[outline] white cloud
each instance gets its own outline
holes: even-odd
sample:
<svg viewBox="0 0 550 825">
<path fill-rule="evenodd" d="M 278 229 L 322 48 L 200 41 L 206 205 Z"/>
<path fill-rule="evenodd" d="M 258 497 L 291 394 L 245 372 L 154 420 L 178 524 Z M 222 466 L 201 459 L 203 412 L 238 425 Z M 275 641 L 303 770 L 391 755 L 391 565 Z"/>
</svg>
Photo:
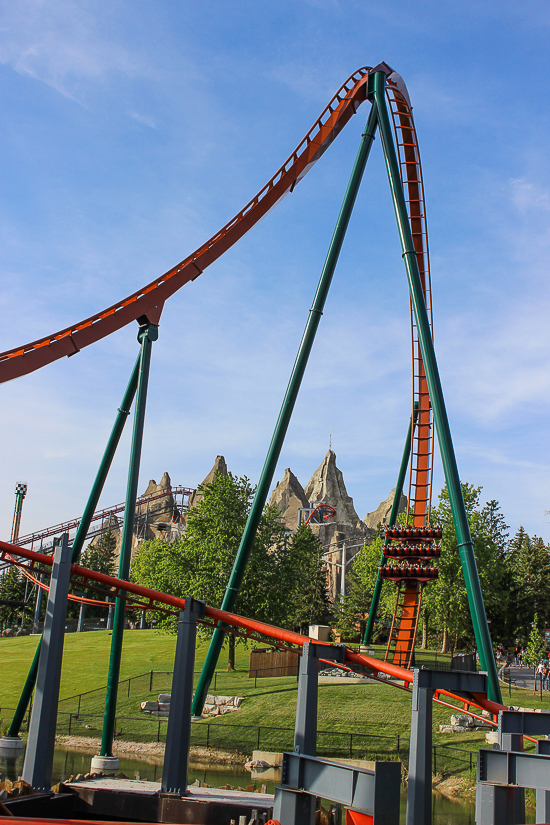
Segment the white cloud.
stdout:
<svg viewBox="0 0 550 825">
<path fill-rule="evenodd" d="M 112 40 L 103 29 L 102 21 L 98 15 L 93 13 L 89 3 L 70 0 L 21 0 L 15 3 L 7 1 L 0 5 L 5 23 L 0 44 L 0 62 L 10 65 L 17 72 L 45 83 L 63 95 L 85 105 L 85 92 L 83 80 L 104 84 L 113 73 L 120 73 L 129 77 L 148 73 L 141 56 L 119 41 Z"/>
<path fill-rule="evenodd" d="M 509 182 L 512 203 L 520 212 L 525 214 L 531 210 L 537 210 L 550 211 L 550 191 L 546 188 L 524 177 L 522 178 L 512 178 Z"/>
<path fill-rule="evenodd" d="M 153 119 L 135 112 L 129 112 L 128 115 L 133 119 L 139 123 L 143 125 L 147 126 L 153 129 L 157 129 L 158 127 Z"/>
</svg>

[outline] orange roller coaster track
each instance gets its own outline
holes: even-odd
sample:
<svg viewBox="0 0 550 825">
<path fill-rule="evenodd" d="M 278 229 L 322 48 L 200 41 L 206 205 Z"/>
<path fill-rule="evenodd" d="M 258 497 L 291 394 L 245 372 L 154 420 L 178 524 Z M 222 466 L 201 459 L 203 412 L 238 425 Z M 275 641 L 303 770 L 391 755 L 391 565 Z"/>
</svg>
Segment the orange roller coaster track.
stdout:
<svg viewBox="0 0 550 825">
<path fill-rule="evenodd" d="M 383 63 L 374 68 L 363 67 L 354 72 L 341 86 L 297 147 L 262 189 L 219 231 L 195 251 L 151 283 L 108 308 L 78 323 L 25 345 L 0 353 L 0 383 L 25 375 L 65 356 L 71 356 L 135 320 L 146 316 L 150 322 L 157 323 L 166 300 L 188 282 L 196 279 L 203 271 L 241 238 L 287 194 L 291 192 L 322 155 L 367 97 L 369 76 L 380 69 L 386 74 L 386 90 L 399 156 L 400 170 L 430 324 L 432 320 L 429 256 L 423 182 L 418 143 L 409 97 L 403 79 Z M 430 509 L 433 444 L 433 427 L 428 389 L 412 311 L 413 400 L 416 404 L 416 426 L 412 434 L 409 492 L 409 506 L 414 509 L 414 524 L 427 524 Z"/>
<path fill-rule="evenodd" d="M 88 345 L 94 343 L 142 316 L 147 316 L 150 322 L 157 323 L 165 301 L 185 284 L 195 279 L 211 264 L 241 238 L 300 181 L 322 155 L 366 98 L 370 68 L 364 67 L 353 73 L 339 89 L 304 138 L 285 162 L 259 192 L 219 231 L 190 255 L 151 283 L 110 307 L 78 323 L 28 344 L 0 353 L 0 384 L 38 369 L 60 358 L 73 355 Z"/>
<path fill-rule="evenodd" d="M 340 88 L 295 150 L 254 198 L 218 232 L 194 252 L 151 283 L 110 307 L 76 324 L 26 345 L 0 353 L 0 383 L 32 372 L 64 356 L 71 356 L 135 320 L 142 325 L 157 325 L 166 300 L 188 282 L 195 279 L 247 232 L 295 186 L 322 155 L 365 100 L 372 101 L 373 131 L 378 122 L 399 231 L 411 299 L 413 383 L 413 426 L 411 435 L 409 473 L 409 506 L 414 529 L 427 529 L 430 516 L 434 436 L 433 431 L 432 404 L 437 418 L 439 440 L 457 535 L 481 663 L 489 671 L 490 693 L 493 699 L 501 697 L 465 511 L 433 345 L 432 310 L 429 257 L 423 183 L 417 136 L 407 89 L 401 77 L 383 62 L 373 68 L 363 67 L 353 73 Z M 275 451 L 284 435 L 308 355 L 299 370 L 293 372 L 274 437 L 259 485 L 267 489 L 276 462 Z M 238 555 L 239 571 L 234 568 L 227 590 L 231 598 L 225 607 L 231 609 L 246 560 L 253 519 L 249 518 Z M 419 598 L 409 625 L 397 631 L 398 646 L 407 643 L 408 654 L 418 621 Z M 324 269 L 316 301 L 323 305 L 331 278 Z M 360 662 L 387 673 L 398 665 L 386 661 L 384 669 L 363 657 Z M 304 353 L 311 346 L 316 328 L 313 324 L 304 335 Z M 402 678 L 407 684 L 412 677 L 409 670 L 398 667 Z M 367 126 L 362 138 L 374 139 Z M 218 647 L 223 634 L 221 630 L 215 630 Z M 226 623 L 243 627 L 235 617 Z M 346 229 L 337 232 L 340 244 Z M 316 302 L 314 313 L 323 314 Z"/>
</svg>

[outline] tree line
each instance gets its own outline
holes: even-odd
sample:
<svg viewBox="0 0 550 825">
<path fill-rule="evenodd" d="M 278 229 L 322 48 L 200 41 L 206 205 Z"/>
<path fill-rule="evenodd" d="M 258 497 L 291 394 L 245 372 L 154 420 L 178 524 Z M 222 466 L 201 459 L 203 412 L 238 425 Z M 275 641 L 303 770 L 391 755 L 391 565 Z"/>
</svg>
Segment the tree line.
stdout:
<svg viewBox="0 0 550 825">
<path fill-rule="evenodd" d="M 286 531 L 277 508 L 267 505 L 264 509 L 234 612 L 292 630 L 305 631 L 310 624 L 333 624 L 343 637 L 359 639 L 367 618 L 384 543 L 382 528 L 356 555 L 347 578 L 346 596 L 333 604 L 329 603 L 324 550 L 309 527 L 303 526 L 293 533 Z M 131 566 L 131 579 L 136 583 L 179 596 L 194 596 L 216 607 L 220 607 L 255 491 L 248 478 L 218 474 L 210 484 L 199 487 L 201 501 L 186 514 L 186 531 L 172 544 L 160 538 L 142 542 Z M 540 639 L 550 624 L 550 546 L 537 536 L 530 537 L 521 526 L 512 538 L 497 500 L 481 503 L 481 488 L 465 483 L 462 487 L 485 605 L 493 642 L 526 646 L 533 632 Z M 431 523 L 443 526 L 442 553 L 438 561 L 439 579 L 423 588 L 419 638 L 422 648 L 440 646 L 443 651 L 471 648 L 475 642 L 448 495 L 444 487 L 431 514 Z M 86 548 L 80 563 L 100 572 L 116 575 L 116 540 L 110 530 Z M 396 586 L 384 580 L 373 641 L 383 641 L 387 635 L 395 604 Z M 17 568 L 10 568 L 0 578 L 0 600 L 23 601 L 29 590 Z M 0 604 L 0 621 L 4 627 L 14 622 L 21 608 Z M 177 618 L 164 614 L 152 614 L 161 628 L 174 632 Z M 104 616 L 106 609 L 99 606 L 86 608 L 87 618 Z M 78 616 L 78 604 L 69 603 L 69 618 Z M 85 596 L 102 599 L 94 590 L 85 590 Z M 27 620 L 31 622 L 34 605 L 28 605 Z"/>
<path fill-rule="evenodd" d="M 215 607 L 220 607 L 237 552 L 255 490 L 246 477 L 238 478 L 229 473 L 216 475 L 212 483 L 198 486 L 201 502 L 186 513 L 186 528 L 180 539 L 169 544 L 160 538 L 144 542 L 140 547 L 131 567 L 131 577 L 136 583 L 178 596 L 193 596 Z M 234 610 L 238 614 L 289 629 L 304 630 L 311 624 L 326 623 L 330 612 L 322 547 L 310 529 L 304 526 L 295 533 L 288 535 L 277 508 L 267 505 L 263 511 Z M 169 616 L 157 620 L 162 627 L 175 631 L 177 618 Z M 230 669 L 234 663 L 234 635 L 228 637 Z"/>
</svg>

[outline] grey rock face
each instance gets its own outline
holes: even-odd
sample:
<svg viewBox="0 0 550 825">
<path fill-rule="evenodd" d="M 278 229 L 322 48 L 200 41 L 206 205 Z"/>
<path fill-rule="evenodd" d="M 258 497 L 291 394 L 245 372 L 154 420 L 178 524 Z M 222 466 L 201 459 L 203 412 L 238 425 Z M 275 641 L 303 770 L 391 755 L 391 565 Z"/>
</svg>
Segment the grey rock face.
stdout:
<svg viewBox="0 0 550 825">
<path fill-rule="evenodd" d="M 366 526 L 374 530 L 380 522 L 383 525 L 387 524 L 392 507 L 396 488 L 394 488 L 390 493 L 386 501 L 381 502 L 375 511 L 367 513 L 364 522 Z M 398 512 L 399 514 L 405 512 L 407 505 L 407 500 L 406 496 L 402 494 L 400 500 Z"/>
<path fill-rule="evenodd" d="M 282 481 L 277 483 L 276 487 L 273 491 L 269 500 L 269 504 L 278 508 L 282 516 L 287 529 L 294 530 L 297 528 L 298 520 L 298 512 L 300 508 L 305 508 L 309 507 L 309 503 L 304 491 L 299 481 L 289 468 L 286 468 L 284 474 Z"/>
<path fill-rule="evenodd" d="M 165 471 L 158 485 L 154 479 L 150 480 L 142 498 L 146 498 L 136 508 L 134 531 L 135 535 L 138 540 L 155 538 L 160 536 L 166 539 L 171 530 L 175 504 L 171 489 L 171 480 L 169 474 Z M 160 497 L 154 499 L 150 498 L 160 494 Z"/>
<path fill-rule="evenodd" d="M 360 520 L 353 506 L 353 500 L 347 493 L 342 473 L 336 465 L 336 454 L 330 448 L 322 463 L 312 476 L 305 489 L 305 495 L 309 502 L 316 501 L 324 501 L 336 508 L 336 521 L 342 524 L 349 525 L 356 527 Z"/>
<path fill-rule="evenodd" d="M 202 482 L 202 486 L 212 482 L 216 476 L 220 473 L 226 477 L 228 474 L 228 468 L 224 456 L 218 455 L 211 470 Z M 198 506 L 202 500 L 203 496 L 196 490 L 191 496 L 189 500 L 189 508 Z"/>
</svg>

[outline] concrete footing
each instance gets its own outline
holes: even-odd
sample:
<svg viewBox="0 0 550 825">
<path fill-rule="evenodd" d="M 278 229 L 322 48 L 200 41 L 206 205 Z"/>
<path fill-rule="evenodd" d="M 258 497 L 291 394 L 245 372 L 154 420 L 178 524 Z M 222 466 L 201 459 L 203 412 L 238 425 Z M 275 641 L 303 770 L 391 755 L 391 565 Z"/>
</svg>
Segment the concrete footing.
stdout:
<svg viewBox="0 0 550 825">
<path fill-rule="evenodd" d="M 17 758 L 22 754 L 24 747 L 24 742 L 18 735 L 17 737 L 3 736 L 0 740 L 0 756 L 7 758 Z"/>
<path fill-rule="evenodd" d="M 101 773 L 105 775 L 115 775 L 119 769 L 119 759 L 116 757 L 110 757 L 95 755 L 91 761 L 91 773 Z"/>
</svg>

